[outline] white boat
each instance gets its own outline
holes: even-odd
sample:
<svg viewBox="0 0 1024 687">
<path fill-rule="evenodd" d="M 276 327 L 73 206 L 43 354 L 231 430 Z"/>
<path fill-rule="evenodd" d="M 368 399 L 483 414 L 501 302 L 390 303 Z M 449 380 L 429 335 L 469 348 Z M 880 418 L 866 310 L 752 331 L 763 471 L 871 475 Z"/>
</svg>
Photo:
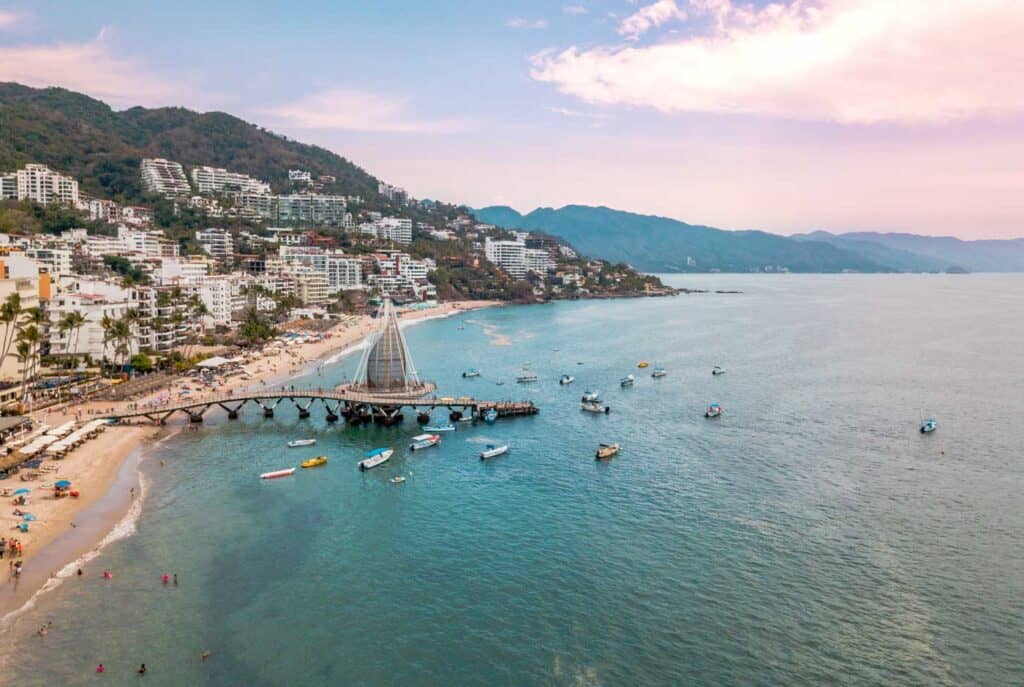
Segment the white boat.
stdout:
<svg viewBox="0 0 1024 687">
<path fill-rule="evenodd" d="M 662 368 L 656 368 L 652 373 L 652 378 L 659 378 L 663 377 L 667 375 L 667 371 Z"/>
<path fill-rule="evenodd" d="M 615 443 L 608 444 L 606 443 L 601 443 L 598 448 L 595 455 L 595 460 L 601 460 L 610 458 L 614 456 L 619 452 L 620 448 L 619 444 Z"/>
<path fill-rule="evenodd" d="M 624 388 L 633 386 L 635 382 L 635 377 L 631 374 L 630 374 L 620 380 L 620 386 Z"/>
<path fill-rule="evenodd" d="M 573 383 L 575 380 L 573 376 L 567 374 L 563 374 L 559 380 L 560 385 L 567 385 Z"/>
<path fill-rule="evenodd" d="M 410 445 L 410 450 L 419 450 L 438 445 L 440 442 L 440 436 L 433 434 L 419 434 L 421 435 L 414 436 Z"/>
<path fill-rule="evenodd" d="M 598 392 L 586 391 L 581 398 L 581 402 L 593 402 L 595 403 L 600 402 L 600 393 Z"/>
<path fill-rule="evenodd" d="M 455 431 L 456 427 L 453 424 L 449 423 L 448 424 L 435 426 L 431 425 L 424 425 L 423 428 L 425 432 L 432 433 L 451 432 Z"/>
<path fill-rule="evenodd" d="M 300 439 L 288 442 L 288 447 L 291 448 L 302 447 L 314 445 L 317 443 L 317 439 Z"/>
<path fill-rule="evenodd" d="M 390 481 L 395 484 L 400 484 L 405 482 L 406 478 L 403 476 L 399 475 L 392 478 Z"/>
<path fill-rule="evenodd" d="M 285 477 L 293 475 L 297 468 L 292 468 L 274 471 L 263 473 L 260 476 L 261 479 L 273 479 Z"/>
<path fill-rule="evenodd" d="M 364 459 L 357 464 L 361 471 L 373 468 L 387 462 L 393 454 L 393 449 L 389 448 L 379 448 L 366 452 Z"/>
<path fill-rule="evenodd" d="M 530 383 L 538 381 L 538 376 L 533 373 L 526 372 L 519 374 L 516 378 L 516 383 Z"/>
<path fill-rule="evenodd" d="M 462 375 L 463 378 L 473 378 L 478 377 L 481 375 L 480 371 L 475 368 L 471 368 L 463 372 Z"/>
<path fill-rule="evenodd" d="M 716 418 L 720 416 L 725 410 L 717 403 L 712 403 L 708 408 L 705 413 L 705 418 Z"/>
<path fill-rule="evenodd" d="M 480 454 L 480 459 L 483 460 L 502 455 L 508 452 L 510 446 L 506 445 L 497 446 L 490 444 L 488 444 L 485 449 Z"/>
<path fill-rule="evenodd" d="M 725 370 L 719 366 L 717 365 L 713 367 L 712 373 L 715 377 L 716 376 L 725 374 Z"/>
<path fill-rule="evenodd" d="M 581 403 L 581 410 L 593 413 L 608 414 L 610 411 L 610 407 L 603 405 L 598 402 L 590 401 L 585 401 Z"/>
<path fill-rule="evenodd" d="M 920 433 L 931 433 L 937 429 L 937 420 L 930 418 L 923 421 L 920 428 Z"/>
</svg>

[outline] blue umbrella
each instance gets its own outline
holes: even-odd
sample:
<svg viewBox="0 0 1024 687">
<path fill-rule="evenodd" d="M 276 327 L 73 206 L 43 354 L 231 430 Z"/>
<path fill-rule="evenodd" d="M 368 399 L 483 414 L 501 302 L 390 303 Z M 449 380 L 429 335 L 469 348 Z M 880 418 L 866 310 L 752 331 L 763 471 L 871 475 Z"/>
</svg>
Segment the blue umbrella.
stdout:
<svg viewBox="0 0 1024 687">
<path fill-rule="evenodd" d="M 15 495 L 29 494 L 31 490 L 26 488 L 20 488 L 13 492 L 14 496 Z"/>
<path fill-rule="evenodd" d="M 28 513 L 27 513 L 23 515 L 23 519 L 26 521 L 34 521 L 36 520 L 36 516 L 32 514 Z"/>
<path fill-rule="evenodd" d="M 71 486 L 71 482 L 68 480 L 60 480 L 55 483 L 55 487 L 60 488 L 67 488 Z"/>
</svg>

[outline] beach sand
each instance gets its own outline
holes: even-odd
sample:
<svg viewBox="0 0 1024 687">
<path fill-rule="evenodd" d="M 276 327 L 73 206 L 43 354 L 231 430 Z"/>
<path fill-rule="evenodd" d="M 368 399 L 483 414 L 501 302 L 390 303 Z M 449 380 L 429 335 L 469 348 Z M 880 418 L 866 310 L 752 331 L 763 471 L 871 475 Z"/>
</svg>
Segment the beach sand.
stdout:
<svg viewBox="0 0 1024 687">
<path fill-rule="evenodd" d="M 0 567 L 0 618 L 19 608 L 43 586 L 50 576 L 96 546 L 125 514 L 131 505 L 130 488 L 141 498 L 137 475 L 119 480 L 118 475 L 125 460 L 159 438 L 166 439 L 186 424 L 182 415 L 175 415 L 165 428 L 147 424 L 109 426 L 102 434 L 79 447 L 59 461 L 46 460 L 44 466 L 59 466 L 58 471 L 45 473 L 29 483 L 13 477 L 2 485 L 12 491 L 25 486 L 33 491 L 28 505 L 19 508 L 38 517 L 24 534 L 13 529 L 22 518 L 13 514 L 12 497 L 5 497 L 0 505 L 0 534 L 22 541 L 24 570 L 16 585 L 10 579 L 11 573 L 6 555 Z M 343 353 L 360 343 L 374 330 L 375 321 L 368 316 L 361 316 L 324 332 L 321 340 L 281 347 L 277 354 L 256 356 L 243 366 L 247 374 L 230 377 L 216 389 L 216 394 L 273 387 L 317 364 Z M 75 417 L 77 412 L 83 422 L 108 412 L 125 408 L 126 402 L 103 401 L 78 404 L 69 408 L 53 408 L 32 414 L 35 420 L 55 426 Z M 445 317 L 460 312 L 499 305 L 496 301 L 459 301 L 424 310 L 405 311 L 400 315 L 402 322 Z M 148 403 L 157 404 L 179 393 L 182 388 L 196 386 L 194 379 L 180 378 L 167 388 L 132 402 L 141 405 Z M 53 498 L 52 488 L 42 488 L 59 479 L 68 479 L 81 494 L 80 498 Z M 88 527 L 77 527 L 76 519 L 87 510 L 92 518 Z M 46 571 L 33 568 L 33 562 L 46 561 Z M 112 488 L 123 488 L 125 494 L 111 494 Z M 193 397 L 201 401 L 202 393 Z"/>
</svg>

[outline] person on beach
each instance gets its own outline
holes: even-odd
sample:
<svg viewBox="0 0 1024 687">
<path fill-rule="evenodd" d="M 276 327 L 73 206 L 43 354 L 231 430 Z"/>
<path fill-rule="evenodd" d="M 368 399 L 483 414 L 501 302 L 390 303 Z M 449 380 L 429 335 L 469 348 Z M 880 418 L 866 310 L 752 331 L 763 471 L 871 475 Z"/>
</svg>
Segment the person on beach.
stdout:
<svg viewBox="0 0 1024 687">
<path fill-rule="evenodd" d="M 169 581 L 169 575 L 165 572 L 162 576 L 162 584 L 167 585 Z"/>
<path fill-rule="evenodd" d="M 105 668 L 103 663 L 99 663 L 96 669 L 96 673 L 101 673 L 99 674 L 105 673 Z"/>
<path fill-rule="evenodd" d="M 146 674 L 147 668 L 146 670 L 146 666 L 144 663 L 140 665 L 140 667 L 137 672 L 140 676 Z"/>
<path fill-rule="evenodd" d="M 176 573 L 173 576 L 173 584 L 174 586 L 178 586 L 178 577 Z"/>
<path fill-rule="evenodd" d="M 7 543 L 5 538 L 0 537 L 0 560 L 2 560 L 6 549 Z"/>
</svg>

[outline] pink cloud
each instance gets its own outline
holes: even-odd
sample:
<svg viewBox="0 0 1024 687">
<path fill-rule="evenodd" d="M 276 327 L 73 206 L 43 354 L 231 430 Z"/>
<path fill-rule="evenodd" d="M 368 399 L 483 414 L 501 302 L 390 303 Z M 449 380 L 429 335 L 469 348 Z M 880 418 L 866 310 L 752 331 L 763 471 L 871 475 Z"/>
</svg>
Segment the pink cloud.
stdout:
<svg viewBox="0 0 1024 687">
<path fill-rule="evenodd" d="M 643 7 L 623 20 L 618 29 L 619 34 L 634 40 L 649 30 L 674 20 L 682 20 L 686 19 L 686 13 L 679 8 L 674 0 L 659 0 Z"/>
<path fill-rule="evenodd" d="M 291 103 L 265 109 L 265 113 L 276 117 L 288 126 L 312 129 L 337 129 L 366 132 L 415 133 L 446 133 L 456 131 L 464 127 L 464 122 L 453 120 L 431 120 L 419 118 L 409 112 L 409 99 L 352 89 L 335 88 L 302 97 Z"/>
<path fill-rule="evenodd" d="M 532 58 L 530 74 L 534 79 L 555 85 L 558 90 L 588 102 L 649 107 L 665 112 L 735 112 L 852 123 L 928 123 L 980 117 L 1001 117 L 1024 113 L 1024 71 L 1020 67 L 1024 54 L 1019 37 L 1024 31 L 1024 1 L 1008 0 L 791 0 L 757 9 L 734 5 L 728 0 L 690 0 L 696 14 L 712 19 L 708 33 L 640 47 L 608 46 L 540 53 Z"/>
<path fill-rule="evenodd" d="M 5 10 L 0 10 L 0 29 L 5 29 L 14 25 L 18 22 L 19 18 L 17 14 L 13 12 Z"/>
</svg>

